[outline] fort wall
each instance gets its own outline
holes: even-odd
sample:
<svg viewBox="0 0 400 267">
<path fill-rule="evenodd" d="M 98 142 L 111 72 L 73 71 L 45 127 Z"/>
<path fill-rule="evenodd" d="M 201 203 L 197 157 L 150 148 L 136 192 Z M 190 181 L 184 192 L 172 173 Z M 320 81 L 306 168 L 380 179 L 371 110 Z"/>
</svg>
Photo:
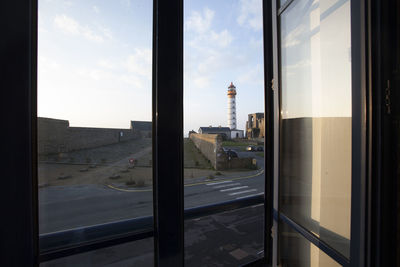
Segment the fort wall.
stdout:
<svg viewBox="0 0 400 267">
<path fill-rule="evenodd" d="M 136 139 L 140 137 L 140 132 L 132 129 L 93 128 L 79 127 L 69 127 L 69 121 L 47 118 L 38 118 L 38 151 L 39 155 L 51 154 L 63 152 L 68 152 L 76 150 L 91 148 L 107 145 L 130 140 Z"/>
<path fill-rule="evenodd" d="M 191 133 L 190 138 L 195 145 L 210 162 L 214 169 L 219 170 L 233 169 L 254 168 L 253 159 L 251 158 L 229 158 L 222 148 L 222 137 L 217 134 L 201 134 Z"/>
</svg>

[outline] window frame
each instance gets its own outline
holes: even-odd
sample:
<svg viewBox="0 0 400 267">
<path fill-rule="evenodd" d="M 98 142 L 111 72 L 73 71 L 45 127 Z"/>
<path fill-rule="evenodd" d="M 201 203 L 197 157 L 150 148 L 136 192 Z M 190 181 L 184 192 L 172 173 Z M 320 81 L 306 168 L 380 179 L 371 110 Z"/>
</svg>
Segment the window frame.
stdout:
<svg viewBox="0 0 400 267">
<path fill-rule="evenodd" d="M 293 221 L 280 211 L 279 204 L 279 186 L 280 150 L 282 119 L 280 112 L 281 101 L 280 54 L 280 31 L 279 16 L 292 4 L 298 0 L 288 0 L 279 8 L 279 0 L 272 0 L 273 37 L 274 79 L 276 86 L 274 90 L 274 119 L 273 123 L 274 135 L 274 157 L 274 189 L 273 212 L 274 216 L 273 227 L 273 266 L 277 266 L 280 260 L 279 251 L 279 222 L 284 223 L 300 234 L 341 265 L 346 266 L 365 266 L 366 262 L 365 246 L 369 235 L 366 223 L 370 217 L 367 212 L 367 185 L 370 178 L 367 174 L 368 167 L 367 156 L 367 147 L 371 146 L 367 135 L 371 125 L 368 121 L 370 107 L 367 103 L 367 93 L 372 89 L 368 87 L 367 72 L 368 57 L 367 42 L 367 7 L 370 1 L 358 0 L 351 0 L 351 21 L 352 97 L 352 161 L 351 216 L 350 259 L 346 258 L 307 229 Z"/>
<path fill-rule="evenodd" d="M 53 234 L 39 236 L 38 224 L 37 121 L 37 28 L 38 0 L 6 0 L 2 9 L 5 14 L 0 19 L 6 27 L 5 36 L 6 44 L 2 51 L 8 55 L 2 63 L 3 73 L 7 74 L 2 81 L 3 88 L 9 88 L 4 92 L 3 103 L 6 110 L 14 112 L 5 120 L 6 129 L 2 133 L 8 140 L 3 152 L 13 155 L 4 167 L 4 175 L 17 178 L 5 181 L 5 203 L 14 203 L 6 208 L 4 212 L 11 215 L 6 221 L 7 234 L 2 235 L 2 244 L 8 244 L 1 249 L 5 256 L 1 258 L 4 266 L 38 266 L 42 262 L 154 236 L 154 250 L 155 266 L 184 266 L 184 219 L 191 219 L 259 204 L 265 202 L 264 196 L 257 196 L 184 210 L 183 205 L 183 23 L 183 0 L 168 1 L 154 0 L 153 9 L 153 161 L 153 200 L 154 216 L 89 227 L 101 227 L 96 230 L 98 236 L 92 240 L 88 240 L 66 247 L 51 247 L 58 241 Z M 40 251 L 39 243 L 47 239 L 50 250 Z M 107 228 L 115 230 L 114 236 L 102 236 L 101 231 Z M 58 238 L 70 238 L 73 232 L 67 230 L 59 233 Z M 141 224 L 140 231 L 124 231 L 132 223 L 135 227 Z M 270 243 L 270 234 L 264 234 L 266 244 Z M 264 16 L 264 24 L 269 23 L 268 16 Z M 269 81 L 272 76 L 268 73 L 264 75 Z M 269 1 L 264 0 L 264 6 L 269 7 Z M 150 224 L 154 224 L 154 232 L 149 229 Z M 265 262 L 264 257 L 255 263 Z M 264 255 L 269 255 L 266 245 Z M 166 154 L 171 161 L 165 161 Z M 269 229 L 267 222 L 265 229 Z M 177 114 L 172 117 L 168 114 Z M 270 216 L 267 212 L 265 218 Z"/>
</svg>

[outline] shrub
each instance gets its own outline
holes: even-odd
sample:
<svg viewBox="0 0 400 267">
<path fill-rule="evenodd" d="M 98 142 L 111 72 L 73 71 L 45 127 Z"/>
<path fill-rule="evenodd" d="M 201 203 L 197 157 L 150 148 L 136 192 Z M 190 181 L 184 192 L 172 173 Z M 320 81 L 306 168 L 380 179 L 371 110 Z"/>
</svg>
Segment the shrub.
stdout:
<svg viewBox="0 0 400 267">
<path fill-rule="evenodd" d="M 138 187 L 142 187 L 145 186 L 145 180 L 142 178 L 137 178 L 136 180 L 136 184 Z"/>
<path fill-rule="evenodd" d="M 222 173 L 218 171 L 214 173 L 216 174 L 214 175 L 219 175 L 217 176 L 222 175 Z"/>
<path fill-rule="evenodd" d="M 214 176 L 210 174 L 209 176 L 208 174 L 208 179 L 210 179 L 211 180 L 215 178 Z"/>
</svg>

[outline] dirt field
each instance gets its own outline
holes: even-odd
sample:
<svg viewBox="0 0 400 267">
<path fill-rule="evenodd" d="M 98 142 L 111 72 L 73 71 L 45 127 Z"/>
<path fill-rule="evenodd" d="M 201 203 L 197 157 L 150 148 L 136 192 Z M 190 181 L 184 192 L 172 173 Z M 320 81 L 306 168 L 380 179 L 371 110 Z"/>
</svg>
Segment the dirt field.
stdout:
<svg viewBox="0 0 400 267">
<path fill-rule="evenodd" d="M 38 169 L 40 187 L 51 186 L 86 184 L 99 184 L 120 183 L 133 186 L 147 186 L 152 184 L 152 151 L 150 138 L 146 138 L 92 149 L 88 149 L 66 153 L 62 155 L 49 155 L 45 157 L 41 156 Z M 185 179 L 192 179 L 202 177 L 207 177 L 211 179 L 221 176 L 228 176 L 234 172 L 215 172 L 208 161 L 187 137 L 184 141 L 184 175 Z M 128 162 L 131 158 L 135 159 L 135 165 L 134 167 Z"/>
</svg>

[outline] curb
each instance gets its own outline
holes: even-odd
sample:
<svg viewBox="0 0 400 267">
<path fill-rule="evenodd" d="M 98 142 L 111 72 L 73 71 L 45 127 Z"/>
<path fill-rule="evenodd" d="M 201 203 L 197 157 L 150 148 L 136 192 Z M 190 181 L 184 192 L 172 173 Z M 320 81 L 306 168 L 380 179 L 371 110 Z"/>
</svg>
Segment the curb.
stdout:
<svg viewBox="0 0 400 267">
<path fill-rule="evenodd" d="M 233 181 L 237 180 L 246 179 L 252 178 L 260 175 L 265 172 L 263 168 L 261 171 L 255 174 L 247 176 L 230 178 L 216 179 L 210 180 L 206 180 L 201 182 L 188 184 L 184 184 L 184 187 L 196 186 L 199 185 L 211 183 L 215 182 L 228 181 Z M 109 184 L 105 184 L 105 186 L 109 187 L 111 189 L 124 192 L 150 192 L 153 190 L 151 189 L 128 189 L 120 188 L 113 186 Z"/>
</svg>

